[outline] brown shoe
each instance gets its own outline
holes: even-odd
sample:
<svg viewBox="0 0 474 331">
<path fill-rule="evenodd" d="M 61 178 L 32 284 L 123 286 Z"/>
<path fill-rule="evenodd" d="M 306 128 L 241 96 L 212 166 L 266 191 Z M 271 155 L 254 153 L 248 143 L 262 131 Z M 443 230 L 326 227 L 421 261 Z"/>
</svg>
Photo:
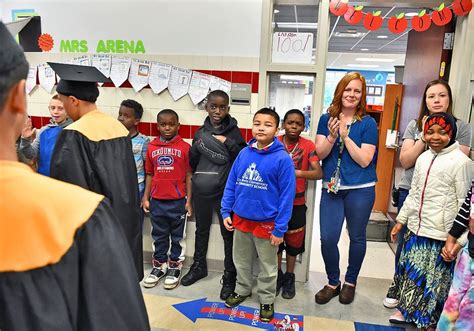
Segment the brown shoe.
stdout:
<svg viewBox="0 0 474 331">
<path fill-rule="evenodd" d="M 349 304 L 353 302 L 355 294 L 355 286 L 352 286 L 344 284 L 342 287 L 342 288 L 339 295 L 339 299 L 340 303 L 345 304 Z"/>
<path fill-rule="evenodd" d="M 335 289 L 327 285 L 323 287 L 320 291 L 316 293 L 315 298 L 316 303 L 321 304 L 325 304 L 329 302 L 332 298 L 337 296 L 340 294 L 341 288 L 341 284 L 339 284 Z"/>
</svg>

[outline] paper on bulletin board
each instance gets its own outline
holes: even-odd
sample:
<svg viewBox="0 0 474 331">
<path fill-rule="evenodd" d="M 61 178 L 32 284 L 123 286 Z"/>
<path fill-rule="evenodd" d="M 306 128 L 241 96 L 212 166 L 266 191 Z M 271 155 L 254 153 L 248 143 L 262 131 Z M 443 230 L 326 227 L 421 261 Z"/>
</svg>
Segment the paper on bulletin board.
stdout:
<svg viewBox="0 0 474 331">
<path fill-rule="evenodd" d="M 53 70 L 48 64 L 40 64 L 42 65 L 38 65 L 38 75 L 40 86 L 44 88 L 49 94 L 51 93 L 56 82 L 55 72 Z"/>
<path fill-rule="evenodd" d="M 196 105 L 206 98 L 209 91 L 211 79 L 212 76 L 202 73 L 195 71 L 193 71 L 188 93 L 194 105 Z"/>
<path fill-rule="evenodd" d="M 180 68 L 181 67 L 172 66 L 168 87 L 169 92 L 175 101 L 176 101 L 182 97 L 187 94 L 192 74 L 192 70 L 188 69 Z"/>
<path fill-rule="evenodd" d="M 313 33 L 304 33 L 282 32 L 276 32 L 273 34 L 272 55 L 272 63 L 305 63 L 309 64 L 312 63 L 313 41 Z"/>
<path fill-rule="evenodd" d="M 168 87 L 172 65 L 153 61 L 151 63 L 151 67 L 150 74 L 148 78 L 148 82 L 151 88 L 155 94 L 159 94 Z"/>
<path fill-rule="evenodd" d="M 398 135 L 398 131 L 389 129 L 387 130 L 386 143 L 386 147 L 391 149 L 395 149 L 399 146 L 397 146 Z"/>
<path fill-rule="evenodd" d="M 131 58 L 123 57 L 112 56 L 111 59 L 111 69 L 110 78 L 116 87 L 119 87 L 127 80 L 130 67 L 131 63 Z"/>
<path fill-rule="evenodd" d="M 231 87 L 231 82 L 228 81 L 220 78 L 219 77 L 211 76 L 210 89 L 212 91 L 217 90 L 221 90 L 225 92 L 229 95 L 230 95 Z"/>
<path fill-rule="evenodd" d="M 25 93 L 29 95 L 35 87 L 36 85 L 37 79 L 36 81 L 37 76 L 37 72 L 38 70 L 36 65 L 34 66 L 30 66 L 28 74 L 26 81 L 25 88 Z"/>
<path fill-rule="evenodd" d="M 146 86 L 148 85 L 148 80 L 150 72 L 151 64 L 149 61 L 142 60 L 136 59 L 132 59 L 131 66 L 129 74 L 129 81 L 132 86 L 137 93 Z"/>
<path fill-rule="evenodd" d="M 94 54 L 92 57 L 92 66 L 96 67 L 102 74 L 108 78 L 110 77 L 111 61 L 111 57 L 110 55 L 102 54 Z"/>
<path fill-rule="evenodd" d="M 72 64 L 78 65 L 89 66 L 91 65 L 89 56 L 88 55 L 84 55 L 84 56 L 77 57 L 72 59 Z"/>
</svg>

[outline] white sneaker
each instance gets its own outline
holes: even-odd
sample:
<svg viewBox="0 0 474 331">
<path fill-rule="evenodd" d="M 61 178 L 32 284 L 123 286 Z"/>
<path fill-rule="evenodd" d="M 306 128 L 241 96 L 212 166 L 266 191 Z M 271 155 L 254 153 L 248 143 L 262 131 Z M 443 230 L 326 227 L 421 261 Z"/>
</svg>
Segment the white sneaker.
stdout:
<svg viewBox="0 0 474 331">
<path fill-rule="evenodd" d="M 178 286 L 180 278 L 181 272 L 182 263 L 178 262 L 171 261 L 170 260 L 169 265 L 164 282 L 163 288 L 168 289 L 168 290 L 173 289 Z"/>
<path fill-rule="evenodd" d="M 391 298 L 387 297 L 383 300 L 383 303 L 384 307 L 391 309 L 396 308 L 398 305 L 399 301 L 396 299 Z"/>
<path fill-rule="evenodd" d="M 151 288 L 157 285 L 160 280 L 161 279 L 166 275 L 167 271 L 167 264 L 166 262 L 162 263 L 158 263 L 160 262 L 154 260 L 153 263 L 153 269 L 143 282 L 143 286 L 146 288 Z"/>
</svg>

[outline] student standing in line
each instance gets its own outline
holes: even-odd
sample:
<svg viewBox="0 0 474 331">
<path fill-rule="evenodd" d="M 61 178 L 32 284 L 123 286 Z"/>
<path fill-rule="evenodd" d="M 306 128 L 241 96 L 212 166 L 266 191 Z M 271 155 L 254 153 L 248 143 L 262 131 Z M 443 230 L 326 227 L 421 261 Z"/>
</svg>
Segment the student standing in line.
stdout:
<svg viewBox="0 0 474 331">
<path fill-rule="evenodd" d="M 146 184 L 142 203 L 144 211 L 150 214 L 152 229 L 152 236 L 154 241 L 153 268 L 150 274 L 143 282 L 145 288 L 150 288 L 156 286 L 160 280 L 164 277 L 164 289 L 174 289 L 179 283 L 182 265 L 185 255 L 183 242 L 185 237 L 187 216 L 191 216 L 192 212 L 191 201 L 191 179 L 192 173 L 189 164 L 189 153 L 190 145 L 181 138 L 178 133 L 180 127 L 178 114 L 170 109 L 164 109 L 157 114 L 157 124 L 160 136 L 154 139 L 149 145 L 146 158 Z"/>
<path fill-rule="evenodd" d="M 65 127 L 72 123 L 72 119 L 69 119 L 62 103 L 59 99 L 58 95 L 54 95 L 51 99 L 48 107 L 51 117 L 50 123 L 42 127 L 37 134 L 35 139 L 32 142 L 32 138 L 36 132 L 36 129 L 32 127 L 31 119 L 28 118 L 26 125 L 22 132 L 20 143 L 19 150 L 27 159 L 31 160 L 38 159 L 38 173 L 48 176 L 50 175 L 50 170 L 51 158 L 58 135 Z"/>
<path fill-rule="evenodd" d="M 318 304 L 325 304 L 338 295 L 341 304 L 350 304 L 354 299 L 358 275 L 365 256 L 367 243 L 366 229 L 375 199 L 375 184 L 377 180 L 373 159 L 378 140 L 377 126 L 375 120 L 366 114 L 366 84 L 365 79 L 359 72 L 349 72 L 337 84 L 333 99 L 327 113 L 321 116 L 318 126 L 316 141 L 316 149 L 322 162 L 323 174 L 323 185 L 320 208 L 321 248 L 329 283 L 315 295 L 315 299 Z M 341 289 L 339 262 L 339 254 L 338 245 L 344 220 L 346 219 L 350 239 L 349 254 L 349 261 L 344 284 Z"/>
<path fill-rule="evenodd" d="M 139 202 L 141 203 L 145 187 L 145 163 L 148 145 L 150 141 L 150 138 L 142 134 L 138 130 L 138 125 L 143 115 L 143 108 L 141 104 L 134 100 L 128 99 L 122 101 L 119 110 L 118 120 L 122 123 L 129 132 L 129 136 L 132 141 L 132 148 L 134 156 L 137 173 L 138 186 Z M 143 224 L 144 214 L 142 207 L 140 208 L 140 218 Z"/>
<path fill-rule="evenodd" d="M 51 177 L 75 184 L 94 192 L 102 194 L 109 198 L 122 230 L 126 237 L 134 260 L 137 273 L 137 282 L 143 278 L 143 259 L 142 226 L 139 211 L 137 174 L 129 132 L 119 121 L 99 111 L 96 104 L 99 92 L 96 82 L 103 82 L 108 80 L 96 67 L 55 63 L 49 63 L 52 68 L 61 79 L 56 88 L 59 98 L 63 103 L 68 115 L 75 122 L 63 130 L 59 136 L 53 154 L 51 164 Z"/>
<path fill-rule="evenodd" d="M 222 196 L 229 172 L 234 161 L 240 151 L 246 144 L 237 125 L 237 121 L 229 115 L 229 95 L 222 90 L 216 90 L 209 93 L 206 105 L 207 116 L 202 127 L 196 132 L 190 152 L 190 164 L 193 170 L 192 184 L 193 188 L 193 207 L 196 221 L 195 248 L 192 265 L 189 271 L 182 279 L 182 285 L 188 286 L 207 276 L 207 263 L 206 259 L 213 212 L 217 213 L 222 237 L 224 242 L 224 274 L 222 278 L 222 288 L 219 296 L 224 301 L 235 289 L 236 272 L 232 256 L 233 233 L 228 231 L 223 225 L 220 210 Z"/>
<path fill-rule="evenodd" d="M 400 162 L 403 168 L 402 176 L 398 185 L 399 192 L 398 211 L 401 209 L 410 189 L 416 160 L 428 148 L 426 142 L 423 138 L 423 126 L 428 116 L 434 113 L 446 113 L 453 115 L 453 102 L 451 89 L 448 83 L 442 80 L 433 80 L 426 85 L 417 120 L 410 121 L 403 136 L 403 140 L 400 155 Z M 471 146 L 472 130 L 470 125 L 457 118 L 456 122 L 457 130 L 456 139 L 459 143 L 459 147 L 463 153 L 469 156 Z M 395 257 L 395 265 L 397 265 L 401 251 L 405 231 L 407 231 L 405 226 L 398 236 L 397 249 Z M 383 305 L 387 308 L 395 308 L 398 303 L 398 299 L 387 296 L 383 301 Z"/>
<path fill-rule="evenodd" d="M 278 131 L 279 116 L 273 109 L 263 108 L 256 112 L 253 119 L 252 132 L 254 138 L 249 142 L 249 146 L 240 153 L 233 165 L 224 192 L 221 211 L 226 229 L 234 232 L 233 255 L 237 273 L 237 281 L 235 290 L 225 301 L 226 306 L 232 308 L 241 304 L 245 299 L 251 295 L 253 282 L 252 268 L 257 254 L 260 267 L 260 272 L 257 278 L 257 292 L 260 303 L 260 321 L 269 323 L 274 317 L 274 302 L 276 294 L 277 270 L 277 257 L 278 247 L 283 241 L 283 237 L 288 228 L 296 187 L 295 172 L 293 162 L 286 152 L 283 145 L 275 136 Z"/>
<path fill-rule="evenodd" d="M 457 240 L 456 244 L 450 248 L 448 254 L 443 250 L 454 220 L 465 199 L 465 194 L 471 186 L 473 171 L 472 162 L 459 148 L 459 143 L 455 141 L 456 129 L 455 119 L 448 113 L 436 113 L 429 116 L 424 125 L 424 137 L 430 149 L 417 158 L 410 192 L 397 218 L 397 223 L 392 230 L 391 235 L 393 242 L 403 227 L 407 226 L 399 261 L 396 268 L 393 282 L 388 292 L 389 296 L 398 298 L 397 311 L 388 319 L 392 323 L 415 323 L 418 328 L 435 328 L 438 321 L 451 284 L 457 254 L 466 241 L 467 233 Z"/>
<path fill-rule="evenodd" d="M 313 142 L 300 136 L 305 127 L 305 118 L 303 113 L 297 109 L 291 109 L 284 115 L 283 126 L 285 130 L 285 134 L 278 137 L 279 141 L 282 142 L 293 161 L 295 169 L 296 183 L 296 191 L 291 218 L 288 225 L 288 230 L 285 234 L 283 243 L 279 245 L 278 260 L 277 296 L 282 288 L 282 297 L 286 299 L 292 299 L 295 295 L 295 278 L 294 271 L 297 255 L 303 253 L 305 249 L 305 236 L 306 216 L 305 193 L 307 180 L 316 180 L 322 178 L 322 171 L 316 151 L 315 146 Z M 281 269 L 282 261 L 282 252 L 286 250 L 286 271 L 284 274 Z"/>
<path fill-rule="evenodd" d="M 460 255 L 455 268 L 452 285 L 437 327 L 439 331 L 462 330 L 474 330 L 474 207 L 473 209 L 474 197 L 473 193 L 474 187 L 474 180 L 471 187 L 467 193 L 466 198 L 457 215 L 449 234 L 445 245 L 443 248 L 443 254 L 452 258 L 456 257 L 451 255 L 455 252 L 456 243 L 458 238 L 468 231 L 468 245 L 465 246 Z"/>
<path fill-rule="evenodd" d="M 0 22 L 0 118 L 0 188 L 0 330 L 149 330 L 150 328 L 142 294 L 138 285 L 131 255 L 124 236 L 117 224 L 117 219 L 107 198 L 74 185 L 58 181 L 35 173 L 26 165 L 19 163 L 16 155 L 15 142 L 21 133 L 27 118 L 25 84 L 29 67 L 22 50 L 4 25 Z"/>
</svg>

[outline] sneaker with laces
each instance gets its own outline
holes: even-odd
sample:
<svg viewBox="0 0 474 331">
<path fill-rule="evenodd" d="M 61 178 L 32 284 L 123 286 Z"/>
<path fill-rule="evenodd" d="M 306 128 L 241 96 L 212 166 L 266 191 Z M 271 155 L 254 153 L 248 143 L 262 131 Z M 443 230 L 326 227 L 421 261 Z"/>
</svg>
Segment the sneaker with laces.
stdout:
<svg viewBox="0 0 474 331">
<path fill-rule="evenodd" d="M 161 263 L 155 260 L 153 260 L 153 269 L 143 282 L 143 286 L 146 288 L 152 288 L 157 285 L 160 280 L 166 275 L 167 269 L 167 263 L 165 262 Z"/>
<path fill-rule="evenodd" d="M 271 304 L 260 304 L 260 320 L 266 323 L 271 322 L 274 316 L 274 305 L 273 303 Z"/>
<path fill-rule="evenodd" d="M 251 294 L 245 296 L 241 295 L 238 294 L 234 292 L 226 299 L 225 304 L 226 307 L 232 308 L 236 307 L 246 300 L 247 298 L 251 296 Z"/>
<path fill-rule="evenodd" d="M 178 286 L 180 280 L 181 270 L 182 263 L 178 261 L 170 261 L 169 260 L 167 273 L 166 273 L 163 287 L 168 290 L 173 289 Z"/>
<path fill-rule="evenodd" d="M 286 272 L 285 275 L 285 279 L 282 286 L 282 297 L 286 299 L 292 299 L 295 295 L 295 274 L 293 273 Z"/>
</svg>

